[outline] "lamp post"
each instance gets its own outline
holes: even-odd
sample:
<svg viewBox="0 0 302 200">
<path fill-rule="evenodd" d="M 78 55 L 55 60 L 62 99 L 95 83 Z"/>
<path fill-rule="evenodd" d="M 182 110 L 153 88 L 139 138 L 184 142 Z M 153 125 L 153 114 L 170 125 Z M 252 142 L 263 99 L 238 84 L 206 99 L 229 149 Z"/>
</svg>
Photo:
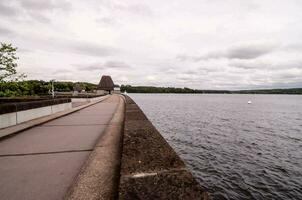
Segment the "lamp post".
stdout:
<svg viewBox="0 0 302 200">
<path fill-rule="evenodd" d="M 55 79 L 53 79 L 52 81 L 51 79 L 52 85 L 50 86 L 52 86 L 51 90 L 52 94 L 52 98 L 54 98 L 55 93 L 54 92 L 54 83 Z"/>
</svg>

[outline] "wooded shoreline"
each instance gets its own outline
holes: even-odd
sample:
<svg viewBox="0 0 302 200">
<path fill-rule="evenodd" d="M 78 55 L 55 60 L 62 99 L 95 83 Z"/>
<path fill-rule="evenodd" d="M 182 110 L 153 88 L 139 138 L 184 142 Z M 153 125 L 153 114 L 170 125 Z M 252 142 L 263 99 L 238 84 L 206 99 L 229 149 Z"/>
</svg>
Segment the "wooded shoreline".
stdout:
<svg viewBox="0 0 302 200">
<path fill-rule="evenodd" d="M 197 94 L 297 94 L 302 94 L 302 88 L 273 89 L 265 89 L 243 90 L 213 90 L 193 89 L 185 87 L 184 88 L 168 87 L 141 86 L 122 85 L 120 88 L 121 92 L 134 93 L 174 93 Z M 24 81 L 18 81 L 0 82 L 0 97 L 15 97 L 32 96 L 36 96 L 49 95 L 51 87 L 51 82 L 47 81 L 39 80 L 28 80 Z M 58 81 L 54 82 L 54 91 L 61 92 L 72 92 L 75 87 L 80 87 L 86 92 L 94 92 L 97 88 L 97 84 L 90 83 L 84 82 L 75 82 Z"/>
</svg>

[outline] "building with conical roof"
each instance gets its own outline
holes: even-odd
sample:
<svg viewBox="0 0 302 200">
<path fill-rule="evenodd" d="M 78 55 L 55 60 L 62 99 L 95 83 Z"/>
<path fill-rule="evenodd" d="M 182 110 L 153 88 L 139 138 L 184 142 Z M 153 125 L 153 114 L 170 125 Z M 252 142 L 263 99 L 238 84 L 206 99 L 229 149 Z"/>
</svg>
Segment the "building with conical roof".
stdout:
<svg viewBox="0 0 302 200">
<path fill-rule="evenodd" d="M 101 79 L 97 88 L 97 92 L 100 94 L 104 94 L 108 93 L 111 94 L 114 89 L 114 84 L 111 77 L 106 75 L 103 75 Z"/>
</svg>

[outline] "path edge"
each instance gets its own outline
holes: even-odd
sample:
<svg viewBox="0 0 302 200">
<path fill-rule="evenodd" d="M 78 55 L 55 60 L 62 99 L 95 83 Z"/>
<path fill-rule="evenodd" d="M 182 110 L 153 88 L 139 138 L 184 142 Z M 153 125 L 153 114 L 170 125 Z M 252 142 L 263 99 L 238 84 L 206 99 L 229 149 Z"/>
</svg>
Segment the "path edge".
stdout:
<svg viewBox="0 0 302 200">
<path fill-rule="evenodd" d="M 99 200 L 116 199 L 118 194 L 118 189 L 120 174 L 121 154 L 122 150 L 123 132 L 124 126 L 125 98 L 121 95 L 119 95 L 120 100 L 116 110 L 111 120 L 107 126 L 104 132 L 98 140 L 94 149 L 91 153 L 86 161 L 83 165 L 78 175 L 64 197 L 65 200 Z"/>
</svg>

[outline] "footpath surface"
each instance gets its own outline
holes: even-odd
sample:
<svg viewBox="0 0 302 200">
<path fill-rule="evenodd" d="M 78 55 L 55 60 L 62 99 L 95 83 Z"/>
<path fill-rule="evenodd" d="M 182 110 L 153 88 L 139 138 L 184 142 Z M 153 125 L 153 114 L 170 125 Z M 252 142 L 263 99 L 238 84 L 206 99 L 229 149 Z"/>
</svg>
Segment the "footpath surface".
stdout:
<svg viewBox="0 0 302 200">
<path fill-rule="evenodd" d="M 109 98 L 101 102 L 65 116 L 48 122 L 19 133 L 11 137 L 2 139 L 0 141 L 0 198 L 13 200 L 16 199 L 41 199 L 45 200 L 58 199 L 62 199 L 73 183 L 79 172 L 107 126 L 116 110 L 120 97 L 114 95 Z"/>
</svg>

